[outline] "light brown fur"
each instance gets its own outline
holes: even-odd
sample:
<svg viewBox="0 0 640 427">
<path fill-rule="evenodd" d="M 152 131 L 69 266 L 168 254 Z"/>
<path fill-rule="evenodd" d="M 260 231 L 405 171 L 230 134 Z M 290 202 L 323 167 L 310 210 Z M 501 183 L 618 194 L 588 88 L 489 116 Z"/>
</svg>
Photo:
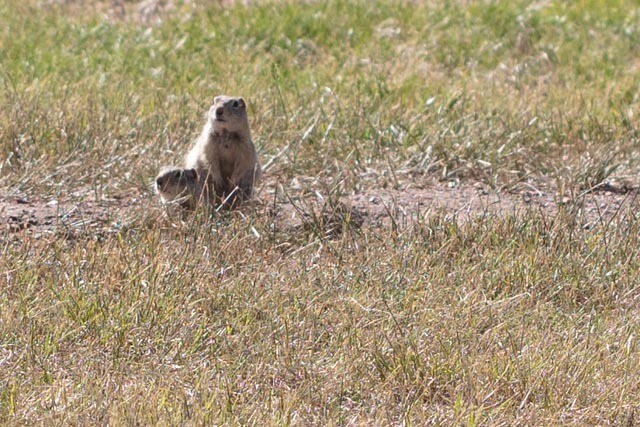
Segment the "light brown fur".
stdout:
<svg viewBox="0 0 640 427">
<path fill-rule="evenodd" d="M 207 122 L 204 127 L 201 134 L 186 157 L 185 164 L 185 169 L 194 169 L 198 172 L 200 185 L 202 189 L 201 197 L 209 203 L 216 204 L 226 200 L 228 205 L 232 206 L 242 200 L 250 198 L 253 193 L 254 185 L 261 176 L 262 172 L 251 137 L 246 110 L 246 104 L 243 98 L 220 95 L 216 97 L 207 114 Z"/>
<path fill-rule="evenodd" d="M 186 208 L 193 209 L 200 195 L 201 187 L 199 184 L 198 174 L 195 169 L 180 168 L 173 166 L 162 168 L 155 180 L 155 188 L 161 199 L 164 204 L 172 204 L 181 206 Z"/>
</svg>

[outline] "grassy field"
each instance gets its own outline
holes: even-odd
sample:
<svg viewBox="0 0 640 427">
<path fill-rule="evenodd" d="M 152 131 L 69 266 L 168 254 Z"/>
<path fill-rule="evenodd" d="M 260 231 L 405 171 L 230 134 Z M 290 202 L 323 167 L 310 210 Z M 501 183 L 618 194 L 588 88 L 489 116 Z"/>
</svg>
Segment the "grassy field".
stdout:
<svg viewBox="0 0 640 427">
<path fill-rule="evenodd" d="M 76 234 L 0 231 L 0 419 L 1 425 L 616 425 L 640 425 L 640 218 L 636 209 L 623 209 L 587 228 L 575 197 L 609 181 L 637 188 L 640 169 L 640 12 L 633 1 L 405 1 L 251 2 L 247 5 L 184 1 L 161 1 L 156 9 L 131 2 L 8 0 L 0 2 L 0 198 L 50 203 L 54 200 L 138 201 L 106 213 L 109 232 Z M 341 196 L 380 189 L 408 190 L 417 180 L 455 186 L 479 184 L 506 197 L 522 185 L 548 188 L 560 202 L 557 210 L 532 209 L 456 221 L 439 209 L 381 226 L 347 227 L 339 236 L 325 237 L 320 219 L 305 227 L 276 227 L 263 208 L 210 216 L 203 211 L 176 222 L 164 218 L 149 186 L 161 165 L 178 164 L 198 133 L 215 94 L 240 94 L 247 99 L 254 140 L 266 172 L 258 198 L 299 200 L 320 191 L 333 203 Z"/>
</svg>

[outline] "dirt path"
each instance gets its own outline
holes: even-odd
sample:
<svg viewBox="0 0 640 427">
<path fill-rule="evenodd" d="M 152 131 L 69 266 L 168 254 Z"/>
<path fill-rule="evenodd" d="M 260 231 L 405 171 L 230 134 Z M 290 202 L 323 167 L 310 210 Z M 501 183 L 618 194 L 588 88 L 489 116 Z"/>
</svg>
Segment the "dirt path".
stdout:
<svg viewBox="0 0 640 427">
<path fill-rule="evenodd" d="M 352 208 L 362 219 L 363 227 L 384 227 L 393 222 L 402 226 L 415 219 L 438 213 L 459 221 L 485 215 L 496 216 L 524 213 L 532 209 L 554 216 L 561 206 L 574 209 L 585 228 L 610 219 L 627 210 L 640 211 L 640 200 L 637 189 L 621 188 L 609 185 L 571 197 L 560 197 L 553 190 L 522 184 L 515 191 L 498 193 L 479 183 L 468 182 L 455 185 L 435 181 L 416 188 L 386 189 L 368 189 L 363 192 L 341 197 L 340 202 Z M 161 209 L 154 195 L 130 192 L 125 195 L 99 201 L 89 198 L 83 200 L 5 197 L 0 197 L 0 238 L 25 234 L 38 238 L 58 233 L 70 236 L 85 235 L 103 235 L 117 232 L 124 227 L 136 224 L 144 214 L 161 213 Z M 303 222 L 308 213 L 320 208 L 328 199 L 318 192 L 305 192 L 306 197 L 275 197 L 275 190 L 267 183 L 260 193 L 261 207 L 258 211 L 271 213 L 277 223 L 285 227 L 298 225 Z"/>
</svg>

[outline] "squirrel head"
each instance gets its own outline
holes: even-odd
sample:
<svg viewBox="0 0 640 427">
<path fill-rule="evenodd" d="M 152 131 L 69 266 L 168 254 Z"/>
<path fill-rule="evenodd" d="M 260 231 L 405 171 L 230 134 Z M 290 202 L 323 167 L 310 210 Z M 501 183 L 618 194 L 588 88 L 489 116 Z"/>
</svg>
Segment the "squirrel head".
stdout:
<svg viewBox="0 0 640 427">
<path fill-rule="evenodd" d="M 208 119 L 212 126 L 215 133 L 236 133 L 244 135 L 249 130 L 245 100 L 241 97 L 234 97 L 223 95 L 214 97 L 214 102 L 208 112 Z"/>
</svg>

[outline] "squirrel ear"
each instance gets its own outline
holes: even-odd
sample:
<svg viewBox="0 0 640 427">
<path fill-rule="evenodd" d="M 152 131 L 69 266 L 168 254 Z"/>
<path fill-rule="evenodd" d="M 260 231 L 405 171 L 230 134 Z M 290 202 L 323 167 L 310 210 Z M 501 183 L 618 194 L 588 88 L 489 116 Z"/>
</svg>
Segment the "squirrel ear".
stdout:
<svg viewBox="0 0 640 427">
<path fill-rule="evenodd" d="M 246 107 L 246 103 L 244 99 L 245 98 L 240 97 L 239 99 L 238 97 L 239 104 L 240 102 L 241 107 Z"/>
<path fill-rule="evenodd" d="M 220 96 L 216 96 L 214 99 L 214 104 L 217 104 L 220 98 Z"/>
<path fill-rule="evenodd" d="M 196 169 L 192 168 L 190 169 L 185 169 L 184 171 L 185 177 L 196 180 L 198 179 L 198 173 Z"/>
</svg>

